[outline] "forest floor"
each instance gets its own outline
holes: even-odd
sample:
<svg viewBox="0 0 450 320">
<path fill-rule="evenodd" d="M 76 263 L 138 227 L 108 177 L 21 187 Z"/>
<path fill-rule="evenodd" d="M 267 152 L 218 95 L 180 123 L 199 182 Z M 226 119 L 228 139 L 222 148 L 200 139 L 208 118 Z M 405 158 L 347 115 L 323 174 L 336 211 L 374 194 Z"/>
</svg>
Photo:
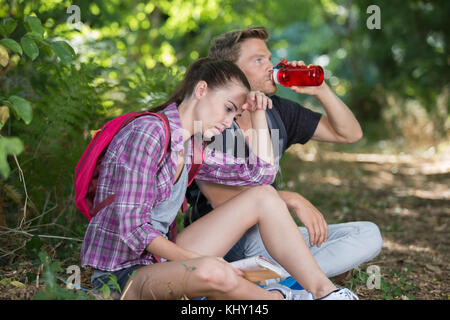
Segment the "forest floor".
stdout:
<svg viewBox="0 0 450 320">
<path fill-rule="evenodd" d="M 450 237 L 450 153 L 430 157 L 406 155 L 368 154 L 361 154 L 324 151 L 305 153 L 303 148 L 295 146 L 283 160 L 284 180 L 289 190 L 297 191 L 314 204 L 323 214 L 328 224 L 356 221 L 370 221 L 378 225 L 381 231 L 383 240 L 382 251 L 377 257 L 353 270 L 352 277 L 345 285 L 353 289 L 363 299 L 450 299 Z M 375 283 L 367 284 L 367 279 L 378 266 L 381 275 L 378 289 L 373 287 Z"/>
<path fill-rule="evenodd" d="M 352 289 L 363 299 L 433 299 L 450 299 L 450 237 L 450 154 L 427 157 L 404 154 L 392 155 L 369 153 L 363 154 L 310 150 L 293 147 L 283 159 L 284 181 L 288 190 L 297 191 L 313 203 L 323 214 L 328 224 L 356 221 L 371 221 L 379 226 L 383 239 L 382 252 L 371 261 L 354 269 L 351 276 L 344 285 Z M 0 238 L 1 251 L 10 253 L 0 265 L 0 299 L 32 299 L 35 293 L 43 287 L 42 279 L 44 275 L 38 266 L 24 250 L 33 251 L 39 240 L 33 241 L 16 230 Z M 54 239 L 51 245 L 47 242 L 45 247 L 51 258 L 61 262 L 61 277 L 66 278 L 65 268 L 72 264 L 79 265 L 79 251 L 81 239 L 77 241 Z M 90 289 L 91 270 L 81 268 L 81 286 Z M 380 273 L 379 282 L 368 282 L 372 267 Z"/>
</svg>

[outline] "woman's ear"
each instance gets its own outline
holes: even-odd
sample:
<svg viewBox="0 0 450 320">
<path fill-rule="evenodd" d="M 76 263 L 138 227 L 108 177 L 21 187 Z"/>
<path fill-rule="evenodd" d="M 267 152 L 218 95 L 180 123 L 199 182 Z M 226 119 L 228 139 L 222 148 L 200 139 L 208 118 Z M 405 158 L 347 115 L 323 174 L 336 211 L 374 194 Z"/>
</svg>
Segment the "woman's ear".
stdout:
<svg viewBox="0 0 450 320">
<path fill-rule="evenodd" d="M 198 99 L 199 99 L 206 95 L 208 88 L 207 82 L 203 80 L 200 80 L 196 85 L 194 89 L 194 97 Z"/>
</svg>

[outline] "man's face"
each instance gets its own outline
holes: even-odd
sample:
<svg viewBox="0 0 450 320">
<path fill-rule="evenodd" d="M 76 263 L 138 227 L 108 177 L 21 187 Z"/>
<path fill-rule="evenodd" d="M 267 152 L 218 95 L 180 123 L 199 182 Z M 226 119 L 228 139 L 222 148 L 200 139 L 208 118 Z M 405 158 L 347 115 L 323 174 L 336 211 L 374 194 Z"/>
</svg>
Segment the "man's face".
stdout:
<svg viewBox="0 0 450 320">
<path fill-rule="evenodd" d="M 260 91 L 266 94 L 266 95 L 275 93 L 277 88 L 272 79 L 273 65 L 271 61 L 271 54 L 263 40 L 257 39 L 249 39 L 241 42 L 240 55 L 236 63 L 245 74 L 249 81 L 252 89 Z"/>
</svg>

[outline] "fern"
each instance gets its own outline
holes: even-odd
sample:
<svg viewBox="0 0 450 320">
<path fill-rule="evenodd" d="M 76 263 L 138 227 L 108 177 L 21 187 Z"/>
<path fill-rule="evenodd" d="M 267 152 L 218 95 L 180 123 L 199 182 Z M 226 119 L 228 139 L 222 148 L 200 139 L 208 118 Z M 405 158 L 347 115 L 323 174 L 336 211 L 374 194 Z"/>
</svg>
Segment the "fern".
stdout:
<svg viewBox="0 0 450 320">
<path fill-rule="evenodd" d="M 46 73 L 51 75 L 47 80 L 42 79 L 42 75 L 38 74 L 32 80 L 35 92 L 39 98 L 33 101 L 35 118 L 30 125 L 26 126 L 18 121 L 12 122 L 12 131 L 25 142 L 25 152 L 19 157 L 26 176 L 30 197 L 36 203 L 42 204 L 49 192 L 54 192 L 54 201 L 63 207 L 72 193 L 73 179 L 73 174 L 76 163 L 88 143 L 88 130 L 99 127 L 105 120 L 105 116 L 98 111 L 102 109 L 103 95 L 111 88 L 107 85 L 97 86 L 93 85 L 97 71 L 97 67 L 90 65 L 83 64 L 76 68 L 62 68 L 43 63 L 47 67 Z"/>
<path fill-rule="evenodd" d="M 168 72 L 167 68 L 155 67 L 152 71 L 137 67 L 133 74 L 117 71 L 122 77 L 114 81 L 106 77 L 112 69 L 89 63 L 82 63 L 75 67 L 63 68 L 49 62 L 43 61 L 36 66 L 37 71 L 29 75 L 32 91 L 34 110 L 34 118 L 29 126 L 17 121 L 11 121 L 11 133 L 20 137 L 25 145 L 25 150 L 19 159 L 26 177 L 28 192 L 32 201 L 41 208 L 51 194 L 51 206 L 57 205 L 60 212 L 66 210 L 75 211 L 73 203 L 73 177 L 76 164 L 90 140 L 89 130 L 99 129 L 110 118 L 124 113 L 148 109 L 163 102 L 178 83 L 180 74 L 175 69 Z"/>
</svg>

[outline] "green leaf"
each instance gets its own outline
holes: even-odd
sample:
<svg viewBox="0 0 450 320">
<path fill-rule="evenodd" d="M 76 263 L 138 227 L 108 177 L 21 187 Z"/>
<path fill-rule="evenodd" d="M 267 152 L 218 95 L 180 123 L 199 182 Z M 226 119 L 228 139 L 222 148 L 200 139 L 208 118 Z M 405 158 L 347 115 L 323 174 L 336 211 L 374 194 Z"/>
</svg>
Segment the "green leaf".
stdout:
<svg viewBox="0 0 450 320">
<path fill-rule="evenodd" d="M 68 65 L 70 65 L 72 61 L 73 55 L 72 49 L 70 45 L 69 45 L 64 41 L 58 41 L 51 43 L 51 47 L 57 56 L 59 57 L 63 64 Z"/>
<path fill-rule="evenodd" d="M 0 106 L 0 129 L 2 129 L 2 128 L 6 122 L 9 118 L 10 114 L 9 109 L 7 106 Z"/>
<path fill-rule="evenodd" d="M 18 155 L 23 151 L 24 147 L 22 142 L 19 138 L 15 137 L 0 137 L 0 173 L 6 180 L 10 173 L 10 168 L 7 159 L 7 155 Z"/>
<path fill-rule="evenodd" d="M 32 32 L 33 32 L 42 36 L 44 35 L 45 31 L 45 30 L 43 27 L 39 18 L 35 16 L 29 16 L 27 17 L 26 17 L 25 21 L 30 28 Z"/>
<path fill-rule="evenodd" d="M 19 155 L 23 150 L 24 149 L 22 141 L 19 138 L 15 137 L 1 137 L 0 140 L 5 152 L 11 155 Z"/>
<path fill-rule="evenodd" d="M 31 39 L 36 40 L 36 41 L 41 40 L 43 39 L 42 35 L 32 31 L 33 32 L 27 32 L 24 36 Z"/>
<path fill-rule="evenodd" d="M 26 246 L 27 250 L 31 251 L 32 250 L 37 250 L 41 248 L 43 244 L 42 240 L 37 235 L 33 235 L 33 236 L 26 244 Z"/>
<path fill-rule="evenodd" d="M 106 300 L 107 299 L 110 297 L 110 293 L 111 293 L 110 287 L 105 284 L 102 286 L 102 290 L 103 296 Z"/>
<path fill-rule="evenodd" d="M 7 50 L 4 46 L 0 45 L 0 64 L 2 67 L 6 67 L 8 65 L 9 61 L 9 55 Z"/>
<path fill-rule="evenodd" d="M 21 48 L 20 44 L 15 41 L 15 40 L 7 38 L 0 40 L 0 43 L 11 50 L 12 51 L 21 55 L 23 54 L 22 48 Z"/>
<path fill-rule="evenodd" d="M 21 38 L 21 44 L 24 51 L 27 56 L 34 60 L 38 57 L 39 53 L 39 49 L 37 45 L 34 40 L 25 36 Z"/>
<path fill-rule="evenodd" d="M 51 57 L 55 54 L 54 53 L 51 48 L 50 43 L 49 44 L 46 40 L 40 39 L 36 40 L 37 44 L 38 43 L 40 50 L 48 56 Z"/>
<path fill-rule="evenodd" d="M 16 287 L 20 288 L 24 288 L 25 286 L 26 285 L 20 282 L 15 280 L 16 281 L 11 281 L 11 284 Z"/>
<path fill-rule="evenodd" d="M 32 119 L 32 109 L 30 104 L 27 100 L 20 97 L 14 95 L 9 97 L 9 101 L 12 103 L 12 107 L 15 113 L 18 118 L 23 120 L 26 124 L 30 123 Z"/>
<path fill-rule="evenodd" d="M 16 28 L 17 26 L 17 22 L 13 19 L 8 17 L 8 18 L 3 19 L 2 24 L 2 28 L 0 28 L 0 32 L 1 31 L 3 36 L 5 37 L 12 33 Z"/>
</svg>

